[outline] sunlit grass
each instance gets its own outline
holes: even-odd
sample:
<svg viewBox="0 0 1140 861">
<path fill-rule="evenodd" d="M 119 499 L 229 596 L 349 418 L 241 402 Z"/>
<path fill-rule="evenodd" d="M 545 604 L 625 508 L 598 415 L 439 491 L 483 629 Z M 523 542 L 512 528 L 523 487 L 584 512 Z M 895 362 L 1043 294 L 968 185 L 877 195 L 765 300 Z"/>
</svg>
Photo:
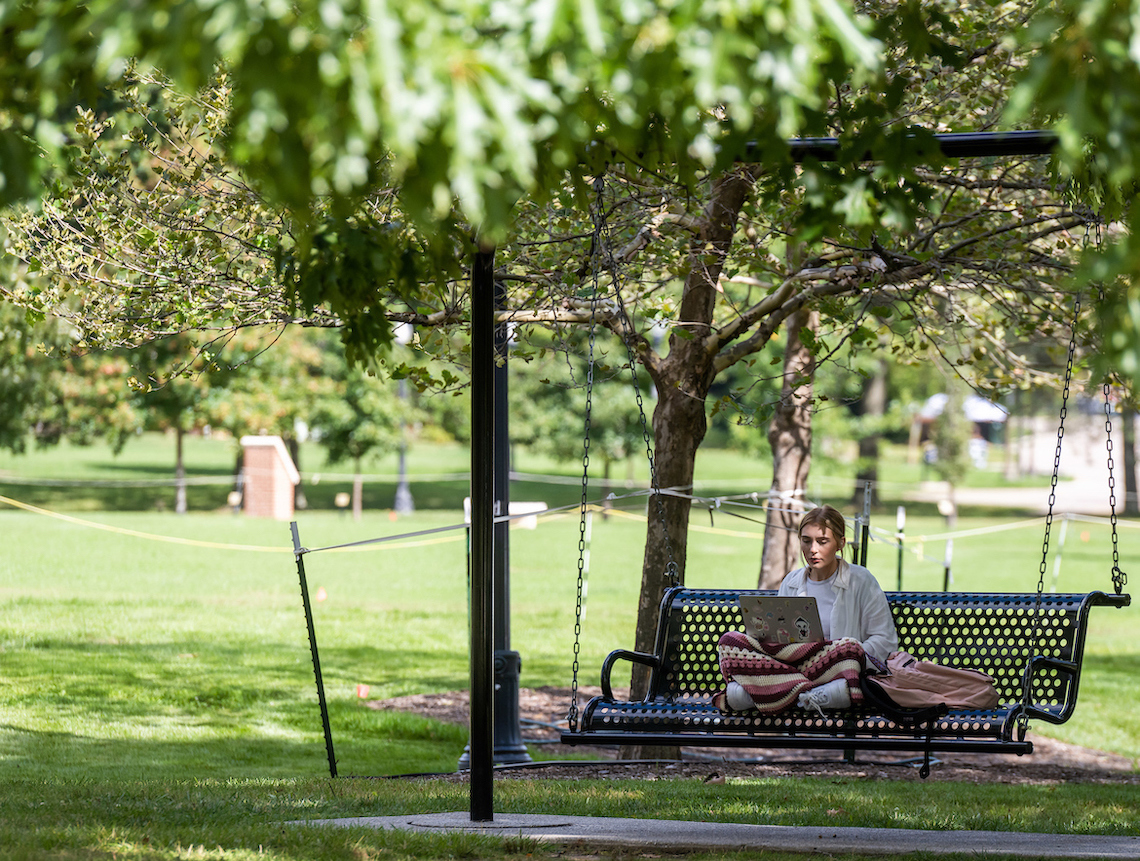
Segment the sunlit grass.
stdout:
<svg viewBox="0 0 1140 861">
<path fill-rule="evenodd" d="M 0 570 L 0 857 L 263 858 L 425 857 L 518 858 L 549 852 L 517 840 L 282 829 L 285 820 L 465 809 L 465 784 L 357 778 L 453 770 L 469 736 L 465 727 L 368 707 L 368 700 L 465 689 L 468 683 L 467 564 L 463 530 L 439 533 L 406 542 L 308 554 L 304 558 L 340 776 L 330 780 L 289 525 L 206 511 L 180 517 L 153 511 L 70 511 L 103 529 L 13 510 L 0 511 L 5 543 Z M 549 782 L 533 780 L 496 782 L 497 811 L 824 825 L 1137 833 L 1137 787 L 1127 785 L 1010 787 L 928 783 L 852 780 L 731 781 L 718 787 L 690 780 Z M 511 646 L 521 653 L 523 687 L 570 684 L 577 570 L 578 520 L 572 513 L 544 518 L 535 530 L 511 530 Z M 1036 732 L 1140 759 L 1140 655 L 1134 643 L 1140 609 L 1093 611 L 1078 713 L 1063 727 L 1035 726 Z M 595 684 L 604 654 L 632 644 L 645 527 L 642 509 L 594 520 L 581 644 L 581 684 Z M 1041 533 L 1040 523 L 955 540 L 953 589 L 1031 592 L 1037 586 Z M 761 525 L 698 509 L 692 520 L 687 578 L 692 586 L 754 586 L 762 544 Z M 462 523 L 460 509 L 426 510 L 393 521 L 385 510 L 369 511 L 361 522 L 320 508 L 297 513 L 301 543 L 311 549 Z M 1069 592 L 1108 587 L 1108 528 L 1088 523 L 1070 531 L 1057 581 L 1050 566 L 1045 586 Z M 907 589 L 940 589 L 946 521 L 918 510 L 908 520 L 902 577 Z M 889 589 L 898 579 L 897 547 L 882 539 L 870 548 L 870 566 Z M 1140 534 L 1126 524 L 1120 529 L 1124 567 L 1140 553 Z M 957 530 L 999 526 L 1019 518 L 961 517 Z M 226 474 L 229 454 L 210 466 Z"/>
<path fill-rule="evenodd" d="M 88 518 L 106 526 L 208 542 L 208 546 L 175 545 L 15 512 L 1 516 L 10 542 L 0 565 L 0 656 L 4 669 L 0 701 L 8 717 L 0 734 L 0 758 L 36 773 L 83 775 L 91 762 L 126 775 L 149 774 L 157 761 L 198 774 L 297 776 L 327 771 L 309 647 L 287 525 L 224 515 L 97 514 Z M 372 545 L 363 550 L 312 553 L 305 562 L 340 773 L 363 775 L 452 770 L 466 742 L 465 729 L 416 731 L 368 708 L 356 690 L 366 684 L 369 699 L 466 689 L 469 674 L 465 544 L 461 534 L 439 533 L 418 546 Z M 570 685 L 579 528 L 574 517 L 556 517 L 511 533 L 512 644 L 522 657 L 522 686 Z M 1139 758 L 1140 661 L 1133 643 L 1138 610 L 1094 610 L 1077 715 L 1063 727 L 1036 726 L 1036 732 Z M 596 684 L 601 661 L 612 648 L 632 647 L 644 522 L 629 516 L 594 520 L 587 606 L 580 644 L 581 684 Z M 1034 590 L 1038 529 L 1027 528 L 956 542 L 955 589 Z M 695 516 L 687 580 L 694 585 L 745 587 L 755 584 L 760 544 L 758 532 L 702 524 Z M 334 513 L 304 512 L 298 516 L 302 544 L 315 548 L 458 522 L 457 512 L 424 512 L 395 522 L 377 513 L 358 523 Z M 1106 587 L 1104 528 L 1092 524 L 1089 542 L 1071 538 L 1057 586 L 1065 592 Z M 907 554 L 904 576 L 907 589 L 941 588 L 941 565 Z M 914 518 L 909 535 L 925 538 L 924 556 L 941 557 L 939 520 Z M 869 563 L 892 589 L 897 553 L 887 544 L 875 544 Z M 1125 556 L 1137 554 L 1136 531 L 1122 533 Z M 265 552 L 221 549 L 218 545 L 262 546 Z M 960 529 L 994 522 L 962 519 Z"/>
</svg>

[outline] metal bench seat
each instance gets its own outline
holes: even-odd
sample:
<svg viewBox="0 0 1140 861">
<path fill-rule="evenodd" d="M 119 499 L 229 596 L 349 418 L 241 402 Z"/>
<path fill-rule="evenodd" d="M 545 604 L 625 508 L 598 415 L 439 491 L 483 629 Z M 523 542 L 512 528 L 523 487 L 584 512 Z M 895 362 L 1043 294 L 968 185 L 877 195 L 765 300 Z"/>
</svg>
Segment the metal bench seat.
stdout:
<svg viewBox="0 0 1140 861">
<path fill-rule="evenodd" d="M 819 714 L 795 708 L 776 714 L 722 712 L 711 704 L 711 697 L 724 686 L 717 659 L 717 642 L 724 632 L 743 628 L 737 599 L 742 595 L 775 594 L 759 590 L 672 588 L 664 595 L 653 654 L 616 650 L 603 663 L 601 678 L 602 694 L 585 705 L 578 724 L 562 734 L 563 743 L 902 751 L 924 751 L 928 764 L 930 752 L 970 752 L 1031 753 L 1034 745 L 1025 738 L 1022 716 L 1058 724 L 1068 720 L 1076 704 L 1089 610 L 1094 606 L 1127 607 L 1131 597 L 1095 592 L 1080 594 L 993 593 L 887 592 L 901 647 L 918 659 L 984 671 L 994 679 L 1000 706 L 991 710 L 943 709 L 931 719 L 916 724 L 857 708 Z M 649 689 L 644 701 L 624 701 L 613 697 L 611 675 L 619 660 L 643 664 L 650 668 Z M 1031 666 L 1031 696 L 1022 696 L 1026 665 Z"/>
</svg>

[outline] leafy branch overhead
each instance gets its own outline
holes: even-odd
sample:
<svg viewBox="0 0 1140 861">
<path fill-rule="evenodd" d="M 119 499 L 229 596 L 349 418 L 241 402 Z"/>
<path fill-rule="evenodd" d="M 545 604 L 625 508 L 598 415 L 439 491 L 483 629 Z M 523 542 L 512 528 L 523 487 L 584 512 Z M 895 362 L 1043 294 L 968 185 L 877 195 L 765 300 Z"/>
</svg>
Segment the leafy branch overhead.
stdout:
<svg viewBox="0 0 1140 861">
<path fill-rule="evenodd" d="M 232 161 L 273 190 L 274 199 L 302 213 L 314 198 L 356 199 L 370 195 L 381 169 L 401 188 L 403 206 L 417 218 L 446 217 L 457 199 L 466 218 L 501 240 L 517 196 L 549 187 L 551 176 L 580 162 L 597 142 L 625 152 L 655 153 L 663 163 L 692 161 L 711 167 L 723 142 L 723 129 L 755 139 L 794 135 L 828 99 L 829 64 L 866 82 L 881 64 L 879 43 L 868 35 L 869 21 L 850 17 L 832 0 L 660 4 L 511 0 L 460 4 L 331 2 L 313 5 L 240 3 L 122 4 L 109 0 L 7 3 L 0 14 L 4 79 L 14 84 L 9 97 L 23 112 L 7 117 L 6 140 L 34 167 L 21 131 L 53 150 L 50 125 L 65 116 L 68 95 L 94 103 L 101 79 L 117 77 L 125 58 L 135 57 L 164 70 L 188 93 L 207 84 L 221 59 L 232 69 L 235 98 L 226 149 Z M 13 175 L 4 194 L 28 193 L 35 186 Z M 42 56 L 54 44 L 68 52 Z"/>
<path fill-rule="evenodd" d="M 1040 160 L 991 166 L 979 163 L 864 171 L 864 206 L 905 219 L 905 231 L 835 226 L 809 257 L 790 256 L 803 223 L 817 223 L 822 200 L 841 210 L 851 196 L 843 190 L 843 168 L 815 164 L 797 172 L 738 169 L 730 182 L 698 175 L 711 197 L 697 197 L 686 177 L 629 163 L 609 168 L 602 180 L 607 237 L 596 236 L 601 214 L 585 211 L 571 175 L 543 199 L 523 198 L 515 206 L 514 235 L 501 247 L 499 276 L 509 288 L 502 319 L 521 325 L 574 325 L 597 319 L 634 346 L 658 385 L 670 385 L 666 359 L 655 349 L 653 332 L 697 340 L 716 374 L 762 350 L 796 309 L 823 304 L 839 338 L 857 343 L 890 328 L 903 333 L 891 349 L 912 356 L 962 334 L 972 342 L 956 352 L 989 362 L 979 376 L 997 375 L 995 385 L 1026 384 L 1035 373 L 1021 346 L 1065 316 L 1053 285 L 1068 268 L 1072 249 L 1094 215 L 1088 207 L 1071 208 Z M 272 204 L 219 154 L 229 124 L 230 76 L 221 72 L 194 97 L 182 96 L 160 77 L 131 70 L 111 95 L 117 109 L 99 118 L 85 110 L 75 124 L 71 174 L 57 178 L 55 194 L 9 223 L 11 250 L 28 263 L 28 278 L 3 290 L 18 303 L 70 318 L 83 335 L 80 347 L 128 346 L 194 329 L 214 332 L 281 323 L 340 328 L 351 359 L 367 364 L 390 339 L 392 322 L 412 322 L 421 328 L 420 346 L 450 352 L 451 340 L 430 338 L 425 330 L 463 322 L 469 230 L 456 218 L 431 233 L 418 229 L 402 212 L 396 190 L 384 185 L 350 211 L 327 204 L 315 229 L 299 234 L 288 212 Z M 711 301 L 705 323 L 681 307 L 702 289 Z M 726 211 L 718 192 L 732 190 L 740 225 L 716 226 Z M 924 190 L 899 209 L 891 176 Z M 596 269 L 604 283 L 597 296 L 588 275 Z"/>
</svg>

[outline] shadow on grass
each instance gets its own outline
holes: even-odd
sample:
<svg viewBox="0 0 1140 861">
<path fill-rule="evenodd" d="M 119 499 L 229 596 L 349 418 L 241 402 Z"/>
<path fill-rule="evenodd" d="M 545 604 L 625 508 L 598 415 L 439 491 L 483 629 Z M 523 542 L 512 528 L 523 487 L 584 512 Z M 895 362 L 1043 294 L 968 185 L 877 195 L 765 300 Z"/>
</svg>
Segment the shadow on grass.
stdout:
<svg viewBox="0 0 1140 861">
<path fill-rule="evenodd" d="M 106 644 L 44 637 L 4 652 L 5 691 L 0 698 L 7 720 L 0 728 L 0 762 L 14 774 L 79 778 L 107 774 L 129 777 L 296 776 L 328 774 L 326 747 L 310 656 L 293 644 L 216 644 L 197 639 L 157 644 Z M 330 720 L 336 756 L 344 773 L 369 776 L 454 770 L 466 739 L 466 730 L 410 714 L 378 713 L 355 696 L 355 683 L 400 684 L 419 690 L 453 686 L 458 674 L 443 666 L 418 674 L 418 662 L 391 649 L 355 648 L 324 651 Z M 384 666 L 399 666 L 398 673 L 384 673 Z"/>
</svg>

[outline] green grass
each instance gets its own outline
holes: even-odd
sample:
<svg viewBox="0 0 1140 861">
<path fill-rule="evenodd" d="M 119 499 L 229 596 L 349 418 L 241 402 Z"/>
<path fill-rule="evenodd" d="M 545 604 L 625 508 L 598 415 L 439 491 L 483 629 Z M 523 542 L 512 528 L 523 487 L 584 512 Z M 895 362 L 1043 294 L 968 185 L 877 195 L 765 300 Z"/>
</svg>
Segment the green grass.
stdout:
<svg viewBox="0 0 1140 861">
<path fill-rule="evenodd" d="M 544 847 L 523 838 L 376 831 L 369 828 L 308 828 L 284 823 L 337 818 L 466 810 L 468 788 L 462 784 L 414 781 L 316 780 L 311 779 L 118 781 L 93 779 L 82 783 L 7 781 L 0 802 L 0 858 L 103 859 L 338 859 L 395 858 L 486 859 L 563 858 L 563 847 Z M 1116 786 L 977 787 L 967 794 L 950 785 L 931 783 L 916 795 L 913 783 L 804 780 L 766 780 L 709 787 L 698 781 L 584 781 L 569 783 L 535 780 L 498 782 L 496 786 L 496 811 L 593 816 L 616 816 L 787 825 L 1052 831 L 1060 833 L 1136 835 L 1136 787 Z M 754 852 L 685 855 L 691 859 L 756 857 Z M 788 853 L 765 853 L 774 861 L 802 857 Z"/>
<path fill-rule="evenodd" d="M 287 524 L 204 511 L 182 517 L 151 511 L 80 512 L 66 503 L 72 490 L 50 488 L 45 501 L 103 529 L 6 508 L 0 511 L 5 544 L 0 577 L 0 858 L 212 857 L 357 858 L 386 854 L 410 857 L 522 857 L 536 849 L 518 841 L 282 829 L 282 819 L 466 809 L 465 786 L 356 779 L 329 780 L 308 642 Z M 466 556 L 462 532 L 444 532 L 408 542 L 308 554 L 305 559 L 340 774 L 364 776 L 453 770 L 467 740 L 467 730 L 410 715 L 374 711 L 356 695 L 357 684 L 369 685 L 369 700 L 467 687 Z M 912 783 L 792 780 L 712 787 L 684 781 L 575 783 L 572 788 L 537 778 L 497 786 L 497 811 L 714 819 L 749 822 L 1136 833 L 1136 786 L 968 787 L 928 781 L 917 796 Z M 570 679 L 578 529 L 575 515 L 559 515 L 511 533 L 512 646 L 522 654 L 522 686 L 567 685 Z M 1140 759 L 1140 652 L 1134 643 L 1140 609 L 1093 611 L 1078 713 L 1064 727 L 1035 726 L 1035 732 Z M 582 682 L 591 685 L 608 650 L 631 646 L 645 524 L 634 512 L 594 521 L 588 601 L 582 636 Z M 956 540 L 954 588 L 1032 591 L 1038 579 L 1040 523 Z M 694 585 L 742 587 L 754 584 L 761 550 L 760 525 L 727 516 L 694 515 L 687 580 Z M 309 549 L 458 523 L 458 510 L 427 510 L 393 521 L 385 511 L 368 512 L 360 523 L 333 511 L 311 510 L 298 514 L 301 541 Z M 1099 524 L 1072 524 L 1056 588 L 1066 592 L 1108 587 L 1107 529 Z M 902 579 L 907 589 L 941 589 L 944 522 L 917 512 L 907 523 L 908 548 Z M 896 585 L 896 548 L 876 542 L 869 563 L 889 589 Z M 96 459 L 81 467 L 72 449 L 54 466 L 61 475 L 99 473 Z M 1123 568 L 1139 554 L 1140 530 L 1121 528 Z M 996 526 L 1011 520 L 962 516 L 959 530 Z M 453 451 L 441 450 L 433 468 L 447 471 Z M 17 496 L 27 485 L 6 485 L 0 492 Z"/>
<path fill-rule="evenodd" d="M 0 738 L 3 760 L 37 776 L 86 774 L 93 757 L 127 777 L 145 777 L 155 762 L 213 777 L 298 776 L 322 771 L 324 755 L 300 596 L 286 525 L 225 515 L 100 514 L 89 519 L 103 525 L 204 542 L 204 546 L 170 544 L 18 512 L 0 514 L 9 540 L 0 567 L 0 703 L 8 717 Z M 341 773 L 363 775 L 452 770 L 466 740 L 464 732 L 374 713 L 356 695 L 357 684 L 367 684 L 371 699 L 463 689 L 467 686 L 466 563 L 462 532 L 427 536 L 406 547 L 386 544 L 309 554 L 305 561 Z M 564 515 L 511 534 L 512 646 L 523 655 L 522 686 L 568 685 L 572 652 L 577 520 Z M 1139 660 L 1133 642 L 1138 608 L 1093 612 L 1079 711 L 1068 724 L 1038 731 L 1070 741 L 1140 758 L 1140 722 L 1132 705 L 1140 700 Z M 614 517 L 594 522 L 587 608 L 581 640 L 582 682 L 594 684 L 605 653 L 632 644 L 643 526 L 639 518 Z M 957 541 L 955 588 L 1032 591 L 1036 581 L 1037 529 L 1027 528 Z M 694 523 L 687 580 L 693 585 L 743 587 L 754 583 L 760 545 L 758 534 Z M 428 512 L 394 522 L 385 515 L 371 515 L 359 523 L 332 513 L 304 513 L 298 520 L 303 545 L 312 548 L 455 523 L 458 515 Z M 1057 586 L 1066 592 L 1106 587 L 1104 527 L 1090 525 L 1088 543 L 1071 538 Z M 908 556 L 903 584 L 910 589 L 941 588 L 942 565 Z M 876 543 L 869 564 L 893 588 L 894 549 Z M 916 519 L 911 535 L 940 532 L 940 523 Z M 1136 556 L 1137 531 L 1124 531 L 1124 558 Z M 221 549 L 216 545 L 263 546 L 264 552 Z M 941 551 L 927 538 L 925 553 L 939 559 Z"/>
</svg>

